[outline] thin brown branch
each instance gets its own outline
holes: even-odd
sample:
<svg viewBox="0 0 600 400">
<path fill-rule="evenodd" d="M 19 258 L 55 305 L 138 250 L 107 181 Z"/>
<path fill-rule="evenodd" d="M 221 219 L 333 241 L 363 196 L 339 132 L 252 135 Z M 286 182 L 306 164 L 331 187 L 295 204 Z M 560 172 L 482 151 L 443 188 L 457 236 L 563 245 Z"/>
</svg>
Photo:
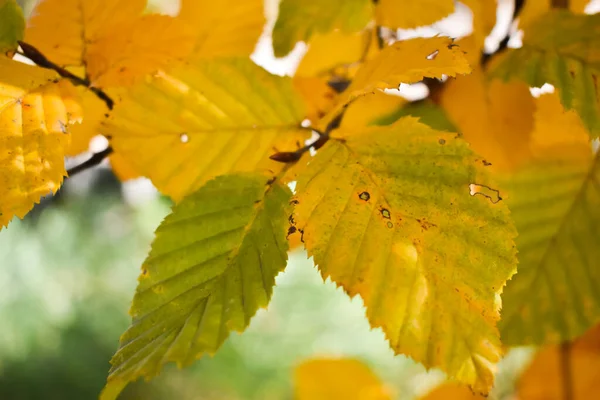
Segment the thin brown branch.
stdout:
<svg viewBox="0 0 600 400">
<path fill-rule="evenodd" d="M 552 0 L 551 6 L 554 8 L 559 8 L 568 9 L 569 7 L 569 0 Z"/>
<path fill-rule="evenodd" d="M 480 61 L 481 66 L 484 67 L 488 64 L 492 57 L 493 56 L 501 53 L 508 48 L 508 43 L 511 37 L 512 33 L 512 25 L 519 16 L 525 4 L 525 0 L 515 0 L 514 8 L 513 12 L 512 21 L 509 27 L 508 31 L 503 39 L 499 43 L 498 48 L 494 52 L 490 53 L 482 53 Z"/>
<path fill-rule="evenodd" d="M 563 342 L 560 346 L 560 372 L 562 380 L 562 400 L 573 400 L 573 384 L 572 379 L 571 356 L 571 342 Z"/>
<path fill-rule="evenodd" d="M 89 159 L 82 163 L 78 165 L 67 170 L 68 177 L 71 177 L 79 173 L 92 168 L 98 165 L 106 158 L 113 153 L 113 148 L 109 145 L 105 150 L 93 154 Z"/>
<path fill-rule="evenodd" d="M 90 81 L 87 79 L 83 79 L 77 76 L 60 66 L 52 62 L 35 47 L 25 42 L 19 41 L 19 45 L 23 51 L 18 53 L 26 57 L 40 67 L 53 70 L 58 73 L 62 77 L 68 79 L 74 84 L 79 86 L 83 86 L 87 88 L 91 91 L 101 100 L 106 104 L 109 110 L 113 110 L 114 102 L 105 92 L 98 88 L 92 87 Z"/>
</svg>

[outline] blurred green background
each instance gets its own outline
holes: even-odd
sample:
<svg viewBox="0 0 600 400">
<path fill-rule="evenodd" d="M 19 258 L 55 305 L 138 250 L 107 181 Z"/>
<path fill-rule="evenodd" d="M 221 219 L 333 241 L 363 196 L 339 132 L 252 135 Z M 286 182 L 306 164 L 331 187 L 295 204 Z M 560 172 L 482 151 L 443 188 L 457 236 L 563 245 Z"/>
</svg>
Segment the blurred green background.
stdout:
<svg viewBox="0 0 600 400">
<path fill-rule="evenodd" d="M 117 348 L 119 336 L 127 327 L 130 320 L 127 314 L 141 264 L 149 249 L 154 230 L 170 209 L 170 201 L 156 194 L 145 181 L 120 184 L 106 167 L 102 167 L 68 180 L 57 196 L 47 199 L 22 221 L 16 220 L 0 233 L 0 400 L 57 399 L 96 399 L 105 382 L 111 356 Z M 426 372 L 423 367 L 402 356 L 394 357 L 381 331 L 370 329 L 360 299 L 350 299 L 331 282 L 324 283 L 315 268 L 302 251 L 291 253 L 288 268 L 278 278 L 273 298 L 268 310 L 261 310 L 243 335 L 234 334 L 214 357 L 204 357 L 190 368 L 181 371 L 169 366 L 160 377 L 148 383 L 140 382 L 128 386 L 121 399 L 293 399 L 292 372 L 296 364 L 310 357 L 327 356 L 346 356 L 358 358 L 366 362 L 400 399 L 410 399 L 425 393 L 445 377 L 440 371 Z M 529 357 L 529 350 L 512 351 L 501 365 L 498 383 L 491 398 L 508 399 L 512 394 L 515 377 Z M 150 0 L 152 9 L 172 12 L 177 9 L 177 0 Z M 35 1 L 20 1 L 26 13 L 31 12 Z"/>
<path fill-rule="evenodd" d="M 57 198 L 47 200 L 23 221 L 16 220 L 0 233 L 0 252 L 2 259 L 0 278 L 0 399 L 94 399 L 104 384 L 109 366 L 108 362 L 129 322 L 127 312 L 141 264 L 149 248 L 153 231 L 170 209 L 169 200 L 153 195 L 129 203 L 122 195 L 122 187 L 106 168 L 81 175 L 67 182 Z M 423 391 L 443 377 L 440 373 L 426 374 L 422 367 L 403 357 L 394 357 L 380 330 L 371 331 L 359 298 L 351 300 L 331 282 L 324 283 L 310 261 L 302 251 L 291 254 L 288 269 L 278 277 L 273 299 L 268 309 L 259 312 L 244 335 L 234 334 L 214 357 L 205 357 L 184 372 L 169 367 L 161 377 L 151 382 L 131 385 L 122 398 L 139 399 L 292 399 L 292 366 L 308 357 L 323 355 L 357 357 L 365 361 L 404 398 Z M 125 190 L 137 190 L 126 185 Z"/>
</svg>

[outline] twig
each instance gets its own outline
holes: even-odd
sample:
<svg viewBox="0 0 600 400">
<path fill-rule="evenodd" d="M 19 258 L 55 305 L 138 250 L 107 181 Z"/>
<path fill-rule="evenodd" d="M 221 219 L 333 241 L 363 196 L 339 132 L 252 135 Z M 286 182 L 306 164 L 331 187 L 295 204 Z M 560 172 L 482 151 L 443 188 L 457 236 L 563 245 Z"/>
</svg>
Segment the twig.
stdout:
<svg viewBox="0 0 600 400">
<path fill-rule="evenodd" d="M 571 365 L 571 343 L 567 341 L 562 343 L 561 342 L 559 353 L 560 351 L 560 371 L 562 379 L 562 385 L 563 392 L 562 400 L 573 400 L 573 387 Z"/>
<path fill-rule="evenodd" d="M 272 160 L 284 163 L 293 163 L 298 161 L 302 156 L 305 153 L 311 149 L 318 150 L 330 139 L 330 132 L 338 128 L 344 116 L 349 103 L 344 106 L 341 110 L 328 124 L 324 132 L 314 129 L 311 130 L 319 135 L 319 136 L 316 140 L 292 152 L 278 152 L 270 156 Z"/>
<path fill-rule="evenodd" d="M 110 145 L 104 150 L 93 154 L 89 159 L 82 163 L 74 167 L 67 170 L 68 176 L 71 177 L 76 174 L 99 165 L 103 160 L 113 153 L 113 149 Z"/>
<path fill-rule="evenodd" d="M 385 45 L 385 40 L 384 42 L 382 27 L 378 25 L 376 28 L 377 45 L 378 45 L 379 50 L 383 49 Z"/>
<path fill-rule="evenodd" d="M 551 6 L 554 8 L 559 8 L 568 9 L 569 7 L 569 0 L 552 0 Z"/>
<path fill-rule="evenodd" d="M 480 61 L 481 66 L 484 67 L 488 64 L 492 56 L 496 55 L 504 51 L 508 48 L 508 44 L 512 34 L 512 26 L 515 20 L 517 19 L 525 4 L 525 0 L 515 0 L 515 3 L 513 12 L 512 21 L 509 27 L 508 31 L 505 36 L 500 42 L 497 49 L 491 53 L 482 53 Z"/>
<path fill-rule="evenodd" d="M 100 99 L 105 102 L 109 110 L 113 110 L 114 102 L 105 92 L 98 88 L 92 87 L 90 81 L 86 79 L 83 79 L 73 74 L 67 70 L 54 63 L 41 53 L 38 49 L 31 45 L 22 41 L 18 41 L 22 51 L 18 53 L 28 58 L 37 65 L 43 68 L 54 70 L 56 72 L 62 77 L 70 80 L 73 84 L 86 87 L 96 95 Z"/>
<path fill-rule="evenodd" d="M 302 156 L 305 153 L 311 149 L 317 150 L 323 146 L 329 139 L 329 134 L 323 133 L 318 132 L 319 136 L 317 139 L 293 152 L 278 152 L 270 156 L 269 158 L 275 161 L 285 163 L 293 163 L 298 161 Z"/>
</svg>

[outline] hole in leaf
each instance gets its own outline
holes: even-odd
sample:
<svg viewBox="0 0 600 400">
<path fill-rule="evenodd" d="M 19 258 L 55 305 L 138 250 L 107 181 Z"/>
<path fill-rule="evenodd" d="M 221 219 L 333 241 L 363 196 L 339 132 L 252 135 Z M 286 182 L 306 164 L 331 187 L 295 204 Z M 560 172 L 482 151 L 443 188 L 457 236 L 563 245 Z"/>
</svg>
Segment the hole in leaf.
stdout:
<svg viewBox="0 0 600 400">
<path fill-rule="evenodd" d="M 500 193 L 497 189 L 494 189 L 484 185 L 474 184 L 470 184 L 469 187 L 471 196 L 480 195 L 488 198 L 491 202 L 495 204 L 502 200 Z"/>
<path fill-rule="evenodd" d="M 370 194 L 367 192 L 365 191 L 359 194 L 359 198 L 364 201 L 368 201 L 370 198 Z"/>
<path fill-rule="evenodd" d="M 380 211 L 382 216 L 387 219 L 391 219 L 391 215 L 390 211 L 384 208 L 381 208 Z"/>
<path fill-rule="evenodd" d="M 434 60 L 439 53 L 439 50 L 436 50 L 430 54 L 426 57 L 429 60 Z"/>
<path fill-rule="evenodd" d="M 182 133 L 180 136 L 180 139 L 181 143 L 188 143 L 189 141 L 189 137 L 186 133 Z"/>
</svg>

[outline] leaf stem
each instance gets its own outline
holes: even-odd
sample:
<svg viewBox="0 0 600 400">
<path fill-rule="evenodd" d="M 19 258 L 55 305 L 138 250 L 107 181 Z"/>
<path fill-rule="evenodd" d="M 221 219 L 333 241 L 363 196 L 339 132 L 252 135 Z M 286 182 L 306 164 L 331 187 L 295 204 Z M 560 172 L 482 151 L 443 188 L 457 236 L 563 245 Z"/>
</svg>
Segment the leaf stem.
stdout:
<svg viewBox="0 0 600 400">
<path fill-rule="evenodd" d="M 104 91 L 96 87 L 91 86 L 91 82 L 87 79 L 80 78 L 67 70 L 51 61 L 32 45 L 22 41 L 17 41 L 23 51 L 17 53 L 27 58 L 40 67 L 53 70 L 58 73 L 62 77 L 68 79 L 74 84 L 79 86 L 83 86 L 87 88 L 106 104 L 109 110 L 113 110 L 114 102 Z"/>
<path fill-rule="evenodd" d="M 100 152 L 93 154 L 89 159 L 82 163 L 78 165 L 67 170 L 68 177 L 71 177 L 77 174 L 86 170 L 94 167 L 98 165 L 106 158 L 113 153 L 113 149 L 110 145 L 107 148 Z"/>
<path fill-rule="evenodd" d="M 560 351 L 560 371 L 562 379 L 562 387 L 563 391 L 562 400 L 573 400 L 573 387 L 571 365 L 571 344 L 569 341 L 561 343 L 559 353 Z"/>
</svg>

